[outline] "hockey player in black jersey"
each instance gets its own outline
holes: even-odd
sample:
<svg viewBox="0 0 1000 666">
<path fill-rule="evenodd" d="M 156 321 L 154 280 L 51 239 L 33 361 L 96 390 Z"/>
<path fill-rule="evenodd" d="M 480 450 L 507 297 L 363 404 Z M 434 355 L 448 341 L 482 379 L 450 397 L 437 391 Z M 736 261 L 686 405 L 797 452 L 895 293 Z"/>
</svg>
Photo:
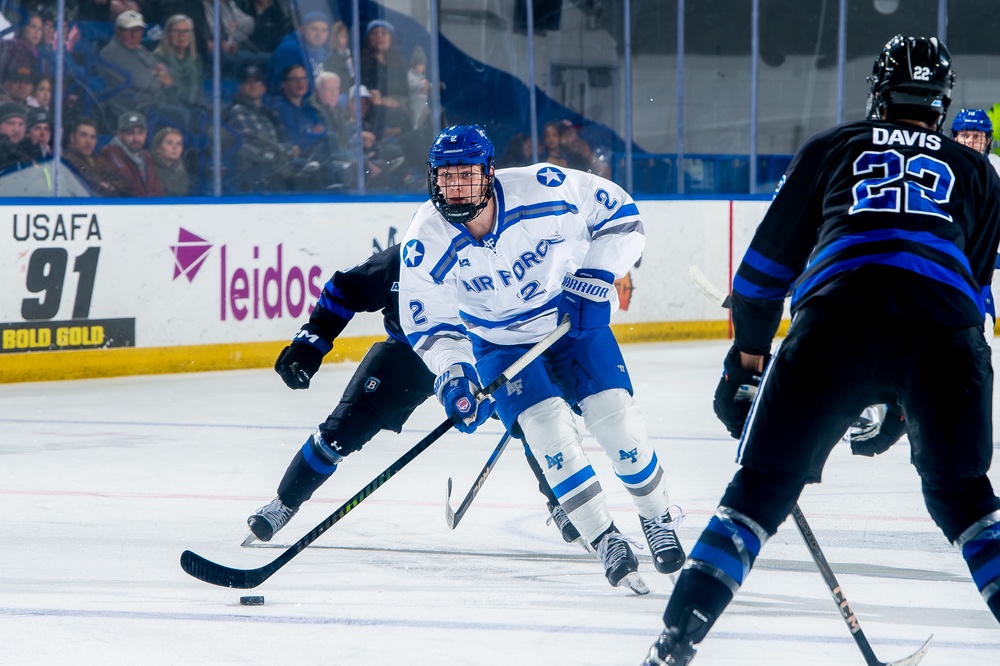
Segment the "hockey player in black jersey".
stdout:
<svg viewBox="0 0 1000 666">
<path fill-rule="evenodd" d="M 789 515 L 806 483 L 818 483 L 827 455 L 866 405 L 899 402 L 906 414 L 913 463 L 920 476 L 927 510 L 949 541 L 960 547 L 975 582 L 991 611 L 1000 621 L 1000 503 L 986 475 L 992 459 L 992 372 L 990 351 L 983 334 L 984 296 L 990 285 L 1000 233 L 1000 184 L 986 158 L 940 135 L 955 79 L 948 50 L 935 38 L 894 37 L 877 57 L 870 81 L 869 119 L 836 127 L 808 139 L 794 158 L 737 271 L 732 300 L 735 343 L 725 359 L 725 372 L 716 395 L 717 411 L 729 429 L 742 433 L 737 456 L 741 466 L 723 495 L 716 512 L 690 554 L 663 614 L 665 629 L 647 655 L 647 664 L 688 665 L 700 643 L 744 582 L 765 542 Z M 789 291 L 793 318 L 789 333 L 771 359 L 767 360 Z M 746 387 L 758 387 L 752 405 L 745 400 Z M 858 311 L 866 312 L 864 325 L 858 325 Z"/>
<path fill-rule="evenodd" d="M 332 474 L 344 457 L 359 450 L 381 430 L 399 431 L 415 409 L 432 395 L 435 377 L 408 344 L 399 323 L 398 306 L 398 284 L 400 268 L 399 245 L 394 245 L 352 268 L 336 272 L 326 284 L 309 320 L 278 356 L 274 368 L 290 389 L 306 389 L 334 342 L 357 312 L 382 312 L 388 339 L 372 346 L 358 367 L 334 410 L 295 454 L 278 486 L 277 497 L 247 519 L 252 535 L 244 543 L 255 540 L 269 541 Z M 580 537 L 538 470 L 539 488 L 546 497 L 549 510 L 565 541 L 572 542 Z M 535 461 L 529 455 L 529 465 Z"/>
</svg>

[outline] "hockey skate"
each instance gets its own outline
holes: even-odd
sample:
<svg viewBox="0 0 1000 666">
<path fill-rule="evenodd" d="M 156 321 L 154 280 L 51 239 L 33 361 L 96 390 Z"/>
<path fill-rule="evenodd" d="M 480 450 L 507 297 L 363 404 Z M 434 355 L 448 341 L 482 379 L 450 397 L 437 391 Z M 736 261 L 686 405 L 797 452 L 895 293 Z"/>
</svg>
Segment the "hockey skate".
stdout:
<svg viewBox="0 0 1000 666">
<path fill-rule="evenodd" d="M 686 557 L 675 530 L 683 520 L 684 515 L 679 507 L 674 507 L 677 513 L 676 518 L 672 517 L 669 509 L 661 516 L 651 519 L 640 516 L 640 522 L 651 552 L 655 569 L 660 573 L 669 574 L 678 571 L 684 564 Z"/>
<path fill-rule="evenodd" d="M 562 537 L 566 543 L 579 543 L 588 553 L 593 553 L 594 551 L 575 527 L 561 505 L 549 502 L 547 505 L 550 515 L 546 521 L 546 525 L 554 523 L 560 531 Z"/>
<path fill-rule="evenodd" d="M 605 569 L 606 576 L 610 584 L 615 587 L 626 586 L 638 595 L 644 595 L 649 593 L 650 589 L 637 571 L 638 567 L 638 561 L 629 544 L 637 544 L 620 533 L 616 527 L 612 526 L 609 531 L 604 534 L 596 546 L 598 556 Z"/>
<path fill-rule="evenodd" d="M 247 545 L 255 539 L 265 542 L 269 541 L 298 511 L 298 507 L 292 508 L 286 505 L 277 497 L 268 504 L 258 509 L 256 513 L 248 518 L 247 522 L 252 534 L 242 545 Z"/>
<path fill-rule="evenodd" d="M 675 631 L 666 628 L 651 647 L 642 666 L 687 666 L 695 655 L 696 651 L 690 640 L 680 639 Z"/>
</svg>

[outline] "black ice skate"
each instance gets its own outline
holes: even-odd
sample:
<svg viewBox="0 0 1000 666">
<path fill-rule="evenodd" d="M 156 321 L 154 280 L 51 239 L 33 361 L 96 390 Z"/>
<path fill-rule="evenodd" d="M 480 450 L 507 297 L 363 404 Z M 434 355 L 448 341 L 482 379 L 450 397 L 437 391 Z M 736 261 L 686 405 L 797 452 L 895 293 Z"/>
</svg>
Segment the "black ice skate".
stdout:
<svg viewBox="0 0 1000 666">
<path fill-rule="evenodd" d="M 601 538 L 596 545 L 597 554 L 602 564 L 605 568 L 606 576 L 610 584 L 615 587 L 626 586 L 639 595 L 644 595 L 650 592 L 649 587 L 637 572 L 638 566 L 638 561 L 629 544 L 635 542 L 622 535 L 613 525 Z"/>
<path fill-rule="evenodd" d="M 283 503 L 280 498 L 277 497 L 268 504 L 258 509 L 256 513 L 248 518 L 247 522 L 253 537 L 264 542 L 268 541 L 298 512 L 298 507 L 290 508 Z M 247 539 L 244 543 L 244 546 L 253 540 Z"/>
<path fill-rule="evenodd" d="M 647 657 L 641 666 L 687 666 L 695 655 L 696 650 L 690 640 L 680 639 L 675 630 L 665 629 L 650 649 Z"/>
<path fill-rule="evenodd" d="M 568 516 L 561 506 L 561 505 L 548 502 L 547 507 L 551 516 L 546 521 L 547 525 L 554 522 L 561 533 L 562 537 L 566 543 L 572 543 L 580 538 L 580 534 L 570 520 Z"/>
<path fill-rule="evenodd" d="M 672 517 L 669 509 L 661 516 L 651 519 L 640 516 L 640 522 L 650 548 L 655 568 L 660 573 L 669 574 L 678 571 L 684 564 L 686 556 L 677 536 L 675 529 L 681 522 L 684 516 L 679 507 L 674 507 L 677 511 L 676 518 Z"/>
</svg>

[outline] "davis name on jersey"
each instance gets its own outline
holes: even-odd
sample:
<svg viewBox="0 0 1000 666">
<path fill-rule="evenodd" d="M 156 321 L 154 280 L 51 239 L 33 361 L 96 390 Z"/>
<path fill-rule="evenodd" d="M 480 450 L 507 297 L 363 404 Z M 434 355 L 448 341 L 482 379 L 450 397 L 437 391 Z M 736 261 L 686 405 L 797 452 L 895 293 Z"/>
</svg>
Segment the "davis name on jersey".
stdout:
<svg viewBox="0 0 1000 666">
<path fill-rule="evenodd" d="M 403 325 L 410 343 L 434 373 L 440 373 L 453 362 L 474 362 L 467 334 L 505 345 L 536 343 L 556 327 L 556 311 L 564 277 L 582 267 L 606 270 L 621 278 L 640 257 L 645 241 L 639 212 L 630 196 L 615 183 L 593 175 L 544 163 L 531 166 L 495 171 L 496 219 L 490 232 L 477 242 L 463 225 L 447 222 L 428 201 L 416 211 L 402 243 L 400 298 Z M 607 295 L 614 311 L 618 306 L 617 295 L 612 288 Z"/>
</svg>

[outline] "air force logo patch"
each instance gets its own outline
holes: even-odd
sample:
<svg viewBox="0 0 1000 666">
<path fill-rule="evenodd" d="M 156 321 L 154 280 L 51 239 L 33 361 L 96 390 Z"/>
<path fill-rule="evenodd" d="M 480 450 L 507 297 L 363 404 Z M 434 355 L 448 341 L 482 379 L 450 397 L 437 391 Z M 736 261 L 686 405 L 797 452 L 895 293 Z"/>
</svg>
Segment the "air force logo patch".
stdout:
<svg viewBox="0 0 1000 666">
<path fill-rule="evenodd" d="M 629 451 L 619 450 L 620 458 L 621 461 L 630 460 L 634 465 L 637 461 L 637 448 L 634 448 Z"/>
<path fill-rule="evenodd" d="M 420 265 L 424 256 L 425 252 L 424 246 L 419 240 L 413 239 L 406 244 L 402 252 L 402 258 L 405 265 L 410 268 L 414 268 Z"/>
<path fill-rule="evenodd" d="M 539 183 L 547 187 L 556 187 L 562 184 L 566 177 L 564 173 L 557 168 L 550 166 L 546 166 L 537 172 L 536 177 Z"/>
<path fill-rule="evenodd" d="M 563 465 L 564 454 L 560 452 L 553 456 L 545 455 L 546 463 L 547 461 L 548 468 L 556 467 L 556 469 L 562 469 Z"/>
</svg>

